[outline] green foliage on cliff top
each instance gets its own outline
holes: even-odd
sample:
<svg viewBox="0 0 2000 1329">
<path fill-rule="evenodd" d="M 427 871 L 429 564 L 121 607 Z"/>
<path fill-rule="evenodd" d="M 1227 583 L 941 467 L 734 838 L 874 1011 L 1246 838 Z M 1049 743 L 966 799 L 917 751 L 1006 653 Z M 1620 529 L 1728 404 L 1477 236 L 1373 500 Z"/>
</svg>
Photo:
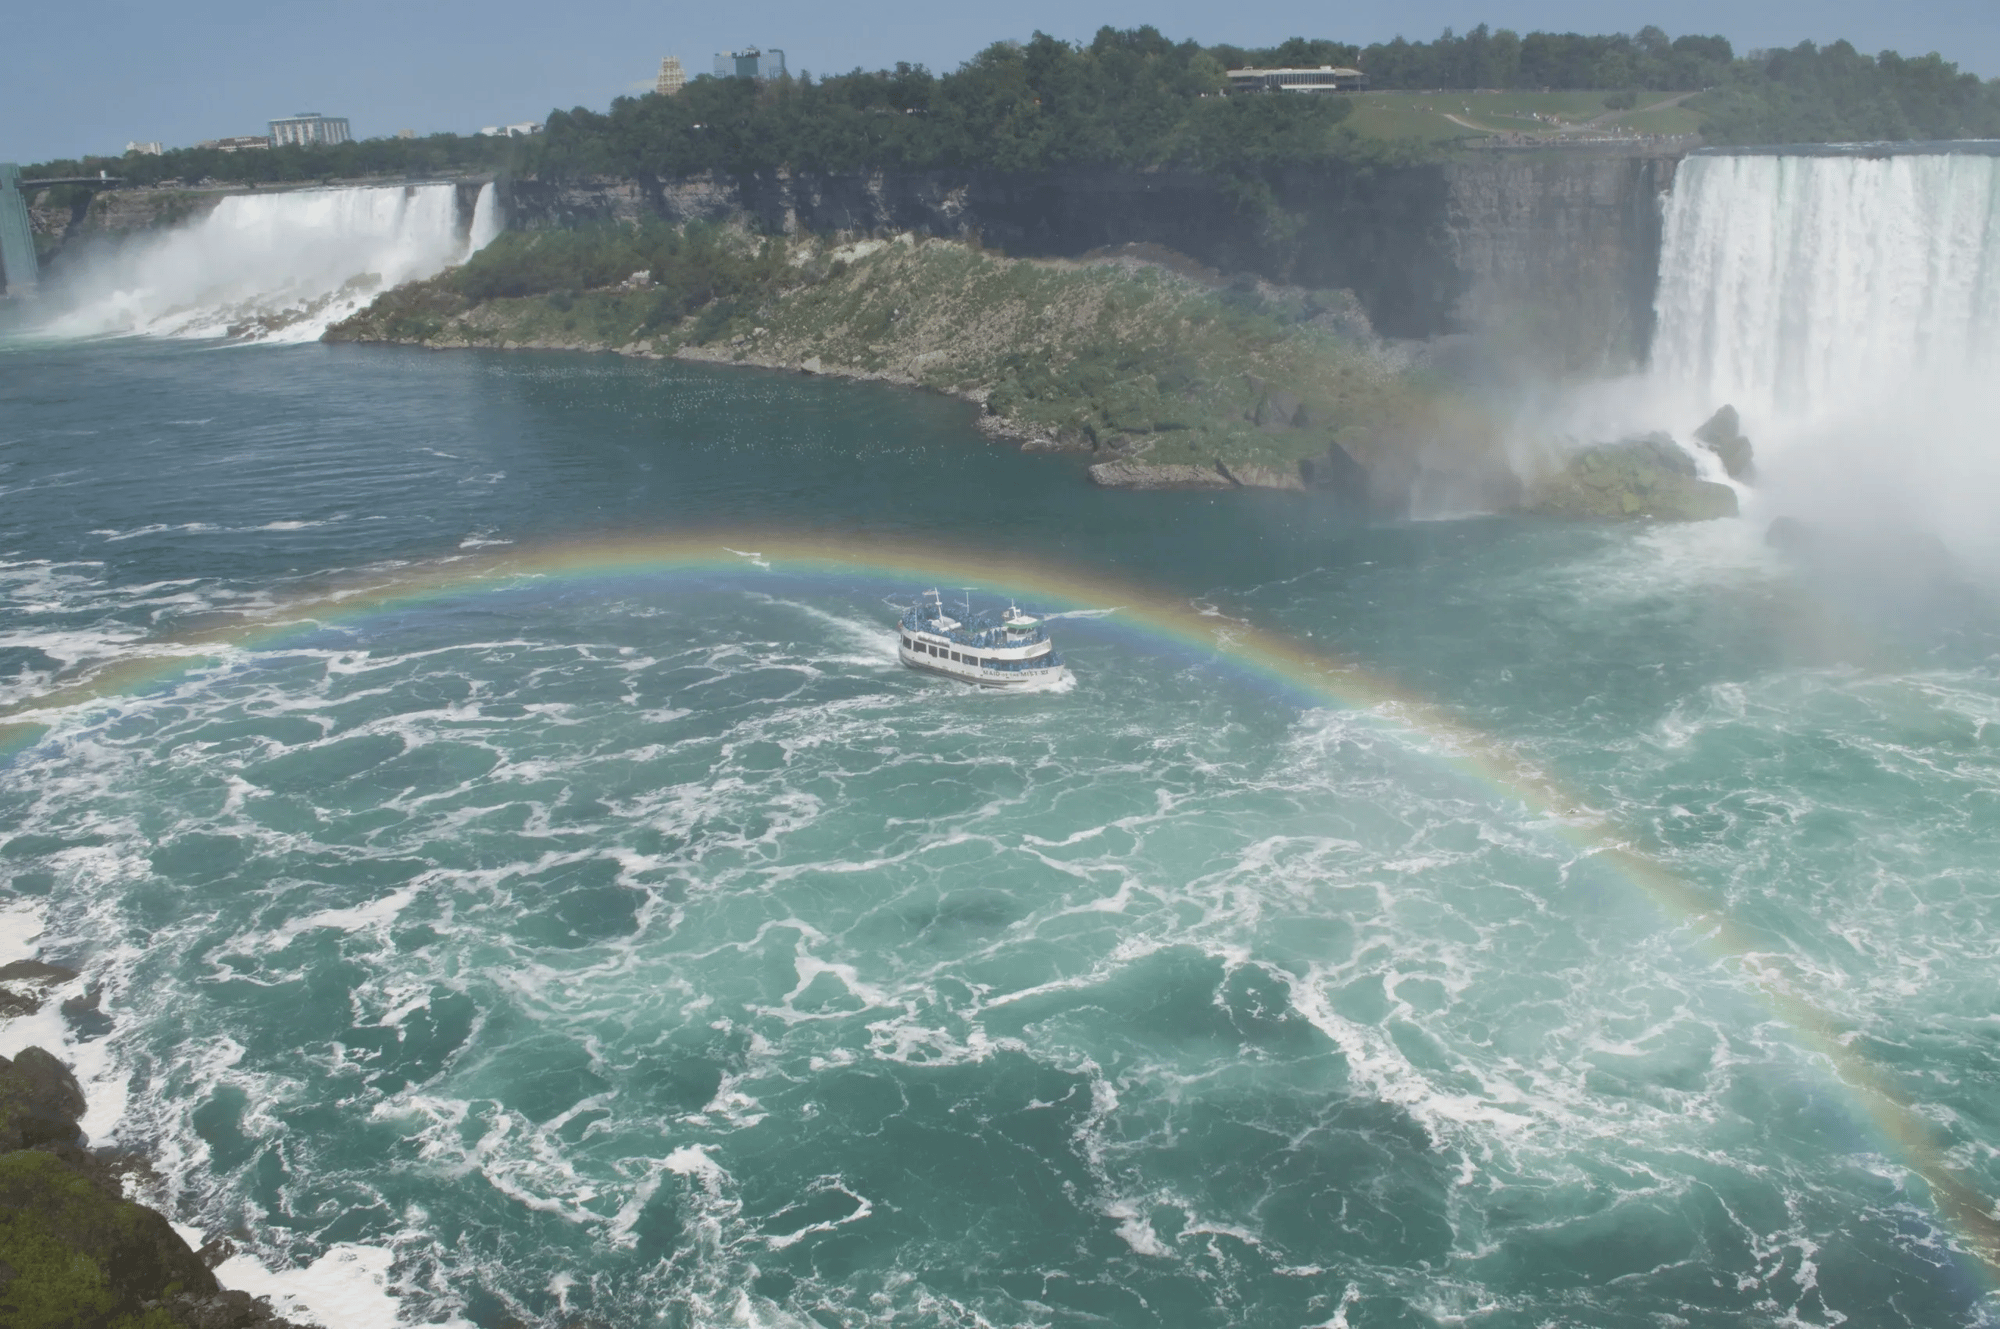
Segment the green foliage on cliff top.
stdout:
<svg viewBox="0 0 2000 1329">
<path fill-rule="evenodd" d="M 1151 27 L 1125 31 L 1105 28 L 1088 45 L 1074 45 L 1039 33 L 1026 43 L 997 43 L 942 78 L 907 63 L 886 71 L 772 80 L 697 78 L 675 97 L 618 98 L 605 115 L 581 108 L 551 114 L 535 167 L 546 176 L 681 175 L 712 169 L 741 174 L 784 168 L 815 171 L 891 168 L 971 167 L 1033 172 L 1070 165 L 1156 166 L 1170 164 L 1225 171 L 1380 151 L 1338 129 L 1350 106 L 1339 97 L 1223 97 L 1225 64 L 1194 42 L 1171 42 Z"/>
<path fill-rule="evenodd" d="M 194 184 L 208 179 L 231 184 L 297 183 L 375 177 L 431 178 L 456 173 L 513 170 L 522 159 L 526 140 L 445 133 L 412 139 L 382 138 L 350 141 L 339 145 L 287 146 L 275 149 L 230 152 L 192 147 L 172 149 L 158 156 L 134 153 L 45 162 L 24 169 L 23 178 L 55 178 L 96 174 L 100 169 L 129 182 L 150 185 L 172 180 Z"/>
<path fill-rule="evenodd" d="M 40 163 L 24 172 L 31 177 L 112 173 L 142 184 L 170 180 L 254 183 L 492 171 L 519 176 L 681 176 L 707 171 L 980 168 L 1032 172 L 1073 165 L 1145 168 L 1172 164 L 1227 174 L 1333 158 L 1366 162 L 1407 160 L 1425 134 L 1380 134 L 1369 120 L 1347 124 L 1352 99 L 1342 96 L 1220 96 L 1230 67 L 1357 65 L 1375 90 L 1706 91 L 1696 106 L 1709 118 L 1705 131 L 1718 144 L 2000 136 L 2000 80 L 1983 81 L 1938 56 L 1863 55 L 1845 41 L 1736 55 L 1727 39 L 1645 27 L 1633 34 L 1518 33 L 1482 24 L 1466 32 L 1358 46 L 1334 40 L 1294 38 L 1269 49 L 1172 41 L 1151 27 L 1100 30 L 1090 42 L 1076 45 L 1038 33 L 1026 42 L 998 42 L 943 76 L 904 62 L 885 70 L 774 80 L 696 78 L 677 96 L 617 97 L 608 110 L 550 111 L 545 134 L 527 140 L 446 135 L 236 153 L 197 149 Z"/>
<path fill-rule="evenodd" d="M 1890 50 L 1870 57 L 1843 40 L 1821 47 L 1807 41 L 1793 48 L 1760 52 L 1734 64 L 1723 84 L 1692 103 L 1706 114 L 1704 133 L 1713 144 L 1744 144 L 1926 140 L 2000 137 L 2000 80 L 1983 81 L 1934 54 L 1907 59 Z"/>
</svg>

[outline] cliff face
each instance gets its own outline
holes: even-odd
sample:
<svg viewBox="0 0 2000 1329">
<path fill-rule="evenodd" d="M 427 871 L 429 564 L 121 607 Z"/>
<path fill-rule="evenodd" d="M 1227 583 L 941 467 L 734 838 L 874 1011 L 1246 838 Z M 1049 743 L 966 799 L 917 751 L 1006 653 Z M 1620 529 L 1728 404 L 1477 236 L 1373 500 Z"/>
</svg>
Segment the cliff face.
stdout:
<svg viewBox="0 0 2000 1329">
<path fill-rule="evenodd" d="M 50 187 L 36 191 L 29 201 L 30 220 L 41 262 L 51 264 L 68 250 L 72 253 L 94 242 L 115 241 L 129 235 L 172 226 L 208 215 L 231 191 L 224 189 L 97 189 L 87 185 Z"/>
<path fill-rule="evenodd" d="M 510 187 L 510 216 L 518 227 L 565 226 L 596 219 L 743 220 L 776 231 L 976 235 L 983 244 L 1018 257 L 1072 257 L 1119 244 L 1152 243 L 1177 251 L 1225 273 L 1251 273 L 1282 284 L 1355 291 L 1379 333 L 1414 338 L 1471 332 L 1532 333 L 1544 363 L 1563 370 L 1598 370 L 1636 363 L 1647 346 L 1660 228 L 1659 196 L 1672 178 L 1671 160 L 1567 154 L 1368 169 L 1341 164 L 1272 173 L 1268 205 L 1245 202 L 1238 184 L 1190 172 L 1069 171 L 1029 174 L 974 172 L 795 174 L 563 183 L 516 181 Z"/>
<path fill-rule="evenodd" d="M 1461 330 L 1497 334 L 1509 341 L 1537 347 L 1546 364 L 1569 371 L 1610 371 L 1640 364 L 1650 347 L 1663 217 L 1662 201 L 1673 180 L 1676 158 L 1545 153 L 1531 156 L 1495 156 L 1451 165 L 1447 228 L 1452 237 L 1454 265 L 1466 282 L 1452 316 Z"/>
</svg>

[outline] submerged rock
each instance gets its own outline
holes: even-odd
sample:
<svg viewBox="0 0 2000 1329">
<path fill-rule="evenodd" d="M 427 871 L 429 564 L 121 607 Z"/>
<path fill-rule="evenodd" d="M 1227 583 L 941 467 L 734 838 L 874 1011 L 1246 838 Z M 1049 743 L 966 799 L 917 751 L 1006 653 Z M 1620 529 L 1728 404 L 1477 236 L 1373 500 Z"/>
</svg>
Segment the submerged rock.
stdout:
<svg viewBox="0 0 2000 1329">
<path fill-rule="evenodd" d="M 1695 437 L 1719 457 L 1729 477 L 1748 483 L 1755 476 L 1751 441 L 1741 433 L 1738 414 L 1732 405 L 1724 405 L 1711 418 L 1695 431 Z"/>
<path fill-rule="evenodd" d="M 1574 455 L 1561 472 L 1532 489 L 1524 506 L 1528 511 L 1569 517 L 1647 518 L 1666 520 L 1707 520 L 1738 515 L 1736 493 L 1726 485 L 1700 480 L 1693 459 L 1666 434 L 1656 434 L 1586 448 Z"/>
</svg>

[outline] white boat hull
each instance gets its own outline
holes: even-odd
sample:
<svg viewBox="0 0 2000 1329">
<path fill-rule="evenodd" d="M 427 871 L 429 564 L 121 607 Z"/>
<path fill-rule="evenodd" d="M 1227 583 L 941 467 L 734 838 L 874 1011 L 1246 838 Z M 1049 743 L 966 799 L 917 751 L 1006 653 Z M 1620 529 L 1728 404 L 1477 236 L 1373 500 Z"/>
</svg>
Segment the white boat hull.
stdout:
<svg viewBox="0 0 2000 1329">
<path fill-rule="evenodd" d="M 903 644 L 899 649 L 899 656 L 903 664 L 913 669 L 984 687 L 1003 688 L 1046 687 L 1068 676 L 1068 668 L 1062 665 L 1024 670 L 1007 670 L 991 669 L 975 663 L 954 660 L 917 651 Z"/>
</svg>

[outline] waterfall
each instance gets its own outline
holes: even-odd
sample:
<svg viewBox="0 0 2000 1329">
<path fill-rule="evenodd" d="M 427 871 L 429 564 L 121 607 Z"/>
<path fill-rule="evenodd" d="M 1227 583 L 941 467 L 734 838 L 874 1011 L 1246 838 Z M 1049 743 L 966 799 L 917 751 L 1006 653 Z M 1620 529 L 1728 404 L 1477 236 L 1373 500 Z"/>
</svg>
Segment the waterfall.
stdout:
<svg viewBox="0 0 2000 1329">
<path fill-rule="evenodd" d="M 1759 482 L 1746 515 L 1790 515 L 1864 539 L 1937 541 L 1993 578 L 2000 578 L 2000 530 L 1990 518 L 1991 497 L 2000 485 L 2000 282 L 2000 144 L 1968 143 L 1696 155 L 1683 162 L 1667 202 L 1650 372 L 1631 394 L 1663 426 L 1683 433 L 1724 401 L 1736 405 L 1757 448 Z"/>
<path fill-rule="evenodd" d="M 1690 157 L 1681 167 L 1667 205 L 1652 364 L 1659 378 L 1705 398 L 1734 401 L 1746 412 L 1800 414 L 1876 398 L 1913 379 L 2000 368 L 2000 156 L 1944 151 L 1898 155 L 1727 155 Z"/>
<path fill-rule="evenodd" d="M 477 196 L 472 217 L 466 257 L 479 252 L 505 229 L 505 220 L 500 208 L 495 184 L 489 181 L 482 186 Z"/>
<path fill-rule="evenodd" d="M 466 255 L 455 184 L 330 188 L 226 196 L 207 216 L 169 231 L 137 237 L 117 249 L 88 256 L 62 281 L 48 330 L 58 335 L 146 334 L 309 341 L 392 285 L 432 275 Z"/>
</svg>

